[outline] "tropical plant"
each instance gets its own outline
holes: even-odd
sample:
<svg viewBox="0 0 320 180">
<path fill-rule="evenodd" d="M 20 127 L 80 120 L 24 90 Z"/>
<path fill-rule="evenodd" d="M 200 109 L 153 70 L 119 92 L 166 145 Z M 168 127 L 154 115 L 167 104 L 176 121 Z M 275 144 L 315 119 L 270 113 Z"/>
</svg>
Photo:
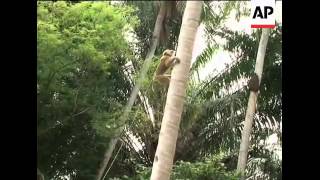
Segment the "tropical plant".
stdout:
<svg viewBox="0 0 320 180">
<path fill-rule="evenodd" d="M 116 127 L 119 122 L 114 118 L 119 110 L 121 104 L 126 103 L 130 90 L 130 85 L 121 68 L 133 55 L 122 35 L 129 30 L 127 25 L 135 26 L 138 22 L 135 16 L 131 16 L 133 8 L 113 6 L 100 2 L 92 3 L 88 2 L 74 3 L 76 4 L 61 1 L 57 2 L 40 2 L 38 4 L 37 41 L 37 86 L 38 94 L 37 98 L 38 156 L 38 167 L 46 178 L 64 179 L 64 176 L 80 179 L 93 179 L 104 151 L 114 129 L 105 127 Z"/>
<path fill-rule="evenodd" d="M 200 17 L 203 1 L 196 1 L 194 2 L 187 2 L 186 7 L 184 13 L 182 25 L 179 37 L 178 49 L 177 50 L 177 55 L 182 63 L 173 70 L 170 84 L 167 97 L 166 104 L 162 121 L 161 128 L 159 136 L 159 141 L 155 155 L 151 177 L 151 179 L 169 179 L 174 156 L 175 155 L 176 141 L 178 137 L 178 134 L 182 111 L 183 109 L 183 104 L 190 65 L 191 64 L 192 50 L 193 44 L 197 30 L 200 21 Z"/>
</svg>

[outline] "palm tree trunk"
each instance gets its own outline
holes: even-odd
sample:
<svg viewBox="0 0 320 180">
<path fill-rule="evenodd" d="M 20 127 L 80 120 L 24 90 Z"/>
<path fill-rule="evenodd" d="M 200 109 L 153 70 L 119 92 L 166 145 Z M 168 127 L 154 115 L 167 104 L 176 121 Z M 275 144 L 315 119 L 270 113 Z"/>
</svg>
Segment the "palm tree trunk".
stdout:
<svg viewBox="0 0 320 180">
<path fill-rule="evenodd" d="M 181 61 L 180 64 L 176 65 L 172 72 L 172 77 L 168 91 L 167 96 L 167 100 L 164 112 L 159 138 L 158 145 L 155 156 L 153 166 L 151 177 L 151 180 L 168 180 L 170 177 L 176 146 L 181 116 L 183 108 L 183 104 L 185 97 L 186 91 L 185 93 L 191 63 L 192 53 L 193 48 L 197 30 L 199 25 L 203 1 L 188 1 L 185 10 L 181 28 L 179 38 L 177 52 L 177 57 L 179 57 Z"/>
<path fill-rule="evenodd" d="M 247 161 L 248 152 L 249 144 L 249 138 L 251 133 L 253 121 L 253 117 L 255 112 L 256 104 L 258 93 L 256 92 L 251 91 L 249 96 L 248 105 L 245 118 L 244 126 L 242 134 L 242 138 L 240 146 L 238 159 L 237 170 L 239 172 L 243 174 L 242 178 L 244 178 L 244 173 Z M 259 78 L 259 84 L 261 81 L 262 73 L 263 69 L 264 59 L 265 56 L 269 33 L 270 33 L 270 29 L 263 29 L 259 45 L 255 67 L 255 72 L 258 76 Z"/>
<path fill-rule="evenodd" d="M 139 79 L 134 87 L 129 99 L 129 100 L 122 118 L 126 118 L 131 109 L 138 94 L 140 86 L 140 84 L 146 75 L 151 63 L 152 58 L 154 55 L 156 49 L 159 42 L 159 38 L 161 30 L 165 16 L 166 11 L 165 6 L 165 2 L 161 2 L 161 4 L 157 18 L 155 25 L 150 48 L 143 65 L 141 75 Z M 110 142 L 105 154 L 104 159 L 101 164 L 98 170 L 98 172 L 96 180 L 100 180 L 102 176 L 104 171 L 106 168 L 116 144 L 121 136 L 117 135 L 110 141 Z M 123 129 L 123 127 L 121 127 L 119 132 L 121 133 Z"/>
</svg>

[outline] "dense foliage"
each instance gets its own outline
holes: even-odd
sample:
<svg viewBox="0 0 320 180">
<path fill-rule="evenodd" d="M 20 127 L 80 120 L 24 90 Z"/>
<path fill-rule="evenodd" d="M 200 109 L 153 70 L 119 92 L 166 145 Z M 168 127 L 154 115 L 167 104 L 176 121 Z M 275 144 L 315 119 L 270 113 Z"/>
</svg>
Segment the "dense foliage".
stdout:
<svg viewBox="0 0 320 180">
<path fill-rule="evenodd" d="M 127 120 L 120 122 L 119 118 L 122 113 L 149 48 L 159 8 L 159 3 L 144 1 L 127 1 L 115 3 L 107 2 L 46 2 L 42 1 L 38 3 L 37 44 L 37 93 L 38 169 L 45 175 L 46 179 L 78 179 L 91 180 L 95 179 L 99 165 L 103 160 L 110 139 L 114 137 L 119 127 L 125 127 L 108 164 L 106 179 L 149 179 L 157 143 L 159 131 L 157 124 L 161 124 L 167 91 L 151 81 L 162 51 L 169 47 L 174 49 L 177 45 L 185 2 L 168 2 L 166 6 L 174 15 L 172 20 L 165 21 L 170 33 L 165 43 L 158 46 L 146 79 Z M 229 18 L 232 11 L 236 10 L 236 18 L 247 14 L 247 9 L 243 8 L 242 3 L 232 2 L 215 3 L 205 2 L 201 21 L 205 25 L 206 40 L 209 45 L 197 58 L 191 69 L 191 74 L 194 76 L 211 61 L 217 51 L 222 49 L 233 55 L 233 63 L 218 74 L 213 73 L 200 83 L 192 78 L 188 86 L 187 93 L 171 179 L 239 179 L 235 173 L 238 151 L 249 92 L 245 85 L 234 86 L 240 81 L 249 78 L 253 72 L 261 31 L 255 31 L 251 34 L 231 30 L 224 26 L 224 21 Z M 276 133 L 281 137 L 279 125 L 282 120 L 282 89 L 281 85 L 282 75 L 282 26 L 278 25 L 276 29 L 272 31 L 268 44 L 258 102 L 258 109 L 252 134 L 252 146 L 250 147 L 247 174 L 248 178 L 281 179 L 282 169 L 282 161 L 262 144 L 271 134 Z M 125 72 L 125 65 L 128 61 L 133 64 L 134 72 L 130 77 Z M 222 39 L 227 43 L 222 45 L 215 42 L 216 37 Z M 148 109 L 152 109 L 155 125 L 151 120 L 151 115 Z"/>
<path fill-rule="evenodd" d="M 105 3 L 95 3 L 85 2 L 73 4 L 60 1 L 55 3 L 49 2 L 38 2 L 37 45 L 38 55 L 37 59 L 38 115 L 38 167 L 46 176 L 59 179 L 66 174 L 77 179 L 93 179 L 96 173 L 98 165 L 101 160 L 109 138 L 112 134 L 113 127 L 118 123 L 115 114 L 121 110 L 121 105 L 126 103 L 130 90 L 130 85 L 121 68 L 132 55 L 124 38 L 124 34 L 130 26 L 134 27 L 138 21 L 132 14 L 133 8 L 112 6 Z"/>
<path fill-rule="evenodd" d="M 191 180 L 197 179 L 206 180 L 239 180 L 239 175 L 234 171 L 228 171 L 226 165 L 224 161 L 228 156 L 225 154 L 221 153 L 216 155 L 205 158 L 205 160 L 192 163 L 188 162 L 180 161 L 179 160 L 173 168 L 173 171 L 171 177 L 172 180 L 178 179 Z M 123 176 L 122 175 L 121 179 L 136 180 L 145 180 L 150 179 L 151 172 L 151 168 L 145 168 L 144 166 L 138 165 L 137 168 L 138 175 L 133 177 Z M 114 180 L 118 178 L 114 178 Z"/>
</svg>

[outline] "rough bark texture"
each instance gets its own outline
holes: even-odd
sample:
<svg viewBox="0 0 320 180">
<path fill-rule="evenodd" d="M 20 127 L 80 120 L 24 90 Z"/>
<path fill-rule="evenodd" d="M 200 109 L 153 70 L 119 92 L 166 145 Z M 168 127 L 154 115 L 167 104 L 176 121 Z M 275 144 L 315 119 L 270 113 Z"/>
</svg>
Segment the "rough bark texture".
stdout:
<svg viewBox="0 0 320 180">
<path fill-rule="evenodd" d="M 172 72 L 172 76 L 170 84 L 167 95 L 167 99 L 162 122 L 156 154 L 154 160 L 152 172 L 151 176 L 151 180 L 169 180 L 176 148 L 176 143 L 178 135 L 179 128 L 181 116 L 183 108 L 183 103 L 185 98 L 187 81 L 188 80 L 193 48 L 196 35 L 200 20 L 200 16 L 203 2 L 201 1 L 188 1 L 186 7 L 184 14 L 181 28 L 178 43 L 177 53 L 176 56 L 181 60 L 180 64 L 175 66 Z"/>
<path fill-rule="evenodd" d="M 242 173 L 244 175 L 245 170 L 246 166 L 248 153 L 249 143 L 249 138 L 251 133 L 253 122 L 254 112 L 255 114 L 256 103 L 258 92 L 250 91 L 250 97 L 249 95 L 248 105 L 245 118 L 244 127 L 243 129 L 241 142 L 239 152 L 237 168 L 237 171 Z M 262 73 L 263 69 L 264 59 L 265 56 L 269 33 L 270 33 L 270 29 L 263 29 L 259 45 L 256 62 L 255 68 L 255 72 L 258 76 L 259 78 L 259 82 L 261 82 Z M 244 177 L 243 175 L 242 180 Z"/>
</svg>

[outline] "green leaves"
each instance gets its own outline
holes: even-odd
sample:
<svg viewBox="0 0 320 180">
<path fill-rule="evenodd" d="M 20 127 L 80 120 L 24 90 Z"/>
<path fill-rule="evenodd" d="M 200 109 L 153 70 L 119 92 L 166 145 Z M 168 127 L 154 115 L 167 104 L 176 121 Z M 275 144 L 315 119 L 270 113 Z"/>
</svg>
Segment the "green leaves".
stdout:
<svg viewBox="0 0 320 180">
<path fill-rule="evenodd" d="M 210 77 L 199 85 L 190 86 L 188 90 L 188 100 L 185 107 L 185 112 L 183 115 L 182 126 L 184 129 L 183 122 L 189 125 L 186 127 L 197 126 L 197 128 L 193 130 L 194 136 L 198 137 L 196 142 L 195 140 L 188 143 L 194 143 L 196 148 L 189 150 L 196 154 L 205 155 L 220 151 L 220 148 L 233 150 L 238 148 L 241 135 L 242 126 L 241 122 L 244 120 L 249 93 L 245 81 L 242 88 L 240 83 L 238 90 L 234 88 L 233 93 L 229 91 L 232 85 L 249 77 L 253 74 L 258 42 L 257 37 L 248 35 L 243 33 L 233 32 L 226 29 L 216 31 L 216 34 L 227 40 L 226 46 L 224 48 L 230 52 L 239 54 L 230 66 L 214 77 Z M 272 34 L 269 41 L 258 102 L 258 110 L 253 131 L 253 141 L 258 142 L 273 133 L 281 120 L 282 111 L 281 90 L 281 64 L 282 60 L 281 41 L 281 27 L 278 27 Z M 200 56 L 202 62 L 206 62 L 214 53 L 214 51 L 205 51 L 205 56 Z M 200 105 L 201 112 L 194 107 L 195 103 Z"/>
<path fill-rule="evenodd" d="M 170 179 L 175 180 L 192 180 L 196 179 L 207 180 L 238 180 L 239 176 L 233 171 L 228 171 L 223 161 L 228 156 L 225 154 L 217 154 L 219 155 L 210 156 L 201 161 L 193 162 L 189 162 L 179 161 L 174 165 L 172 174 Z M 151 173 L 151 168 L 146 168 L 139 166 L 137 171 L 138 175 L 134 177 L 130 178 L 127 177 L 122 179 L 141 180 L 145 180 L 150 179 Z"/>
<path fill-rule="evenodd" d="M 38 112 L 38 163 L 49 178 L 61 179 L 63 175 L 71 175 L 75 179 L 93 179 L 109 139 L 113 133 L 124 122 L 119 122 L 117 118 L 121 111 L 121 105 L 125 104 L 130 91 L 130 85 L 121 68 L 132 55 L 127 42 L 123 35 L 127 31 L 137 25 L 136 18 L 131 15 L 134 9 L 124 6 L 113 6 L 103 2 L 84 2 L 72 4 L 62 1 L 56 2 L 38 2 L 37 45 L 37 58 Z"/>
<path fill-rule="evenodd" d="M 217 44 L 212 45 L 214 46 L 210 46 L 210 45 L 204 49 L 202 53 L 198 56 L 195 62 L 193 63 L 190 71 L 192 72 L 190 73 L 194 73 L 197 69 L 197 72 L 200 68 L 205 66 L 211 59 L 216 53 L 216 52 L 218 49 L 219 48 Z"/>
</svg>

